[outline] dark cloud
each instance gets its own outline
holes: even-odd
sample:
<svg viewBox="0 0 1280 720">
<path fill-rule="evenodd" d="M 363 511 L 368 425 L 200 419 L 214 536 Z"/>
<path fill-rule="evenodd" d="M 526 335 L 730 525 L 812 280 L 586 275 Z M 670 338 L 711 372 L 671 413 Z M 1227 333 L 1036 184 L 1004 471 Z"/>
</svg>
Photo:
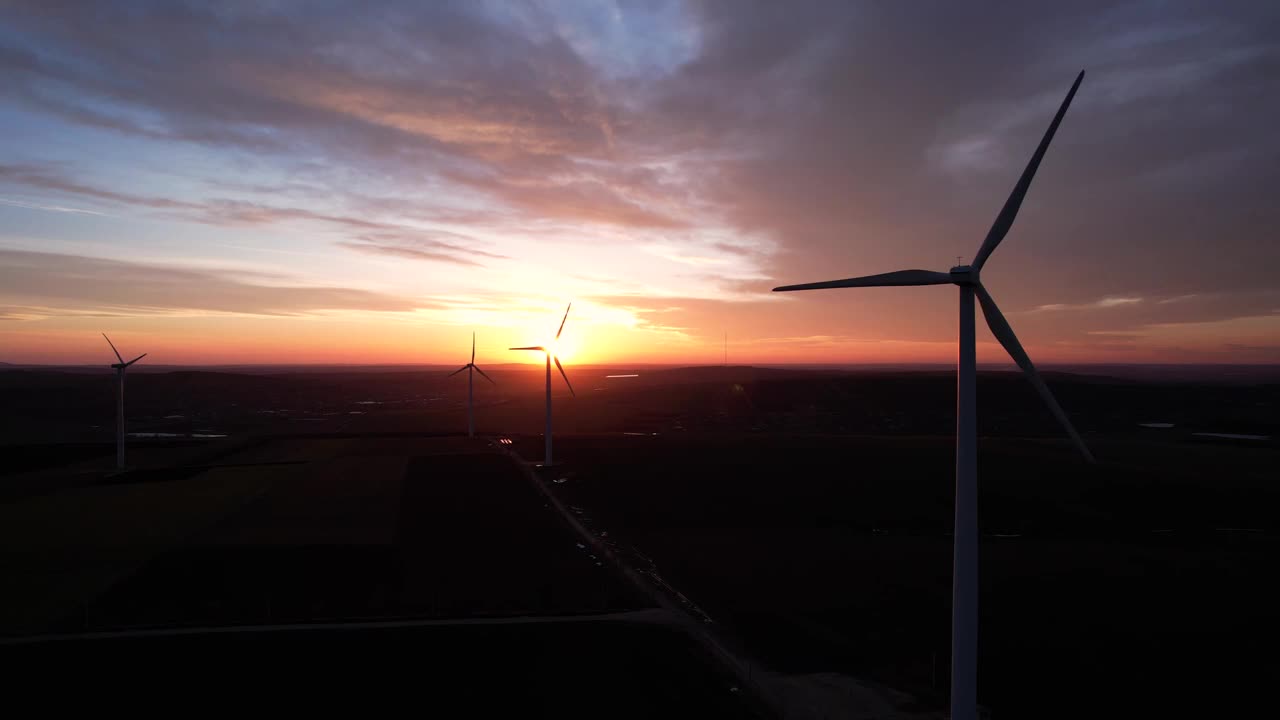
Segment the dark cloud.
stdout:
<svg viewBox="0 0 1280 720">
<path fill-rule="evenodd" d="M 9 317 L 94 314 L 123 315 L 204 312 L 267 315 L 293 315 L 335 310 L 405 312 L 439 305 L 353 288 L 258 283 L 259 274 L 137 263 L 82 256 L 0 249 L 0 307 L 9 307 Z"/>
</svg>

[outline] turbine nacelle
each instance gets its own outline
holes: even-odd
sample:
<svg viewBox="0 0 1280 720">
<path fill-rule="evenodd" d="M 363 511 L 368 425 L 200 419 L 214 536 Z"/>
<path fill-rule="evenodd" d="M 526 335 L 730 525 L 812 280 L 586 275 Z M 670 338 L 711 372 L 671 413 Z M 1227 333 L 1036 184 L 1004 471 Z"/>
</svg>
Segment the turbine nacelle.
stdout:
<svg viewBox="0 0 1280 720">
<path fill-rule="evenodd" d="M 954 266 L 948 271 L 954 284 L 959 285 L 975 285 L 979 284 L 979 271 L 971 266 L 967 265 Z"/>
</svg>

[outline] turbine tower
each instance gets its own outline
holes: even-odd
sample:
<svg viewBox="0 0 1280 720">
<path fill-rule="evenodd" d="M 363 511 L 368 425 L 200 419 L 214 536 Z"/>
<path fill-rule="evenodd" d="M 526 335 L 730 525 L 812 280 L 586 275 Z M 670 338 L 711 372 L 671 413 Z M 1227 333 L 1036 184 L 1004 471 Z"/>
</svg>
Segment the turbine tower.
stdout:
<svg viewBox="0 0 1280 720">
<path fill-rule="evenodd" d="M 468 371 L 468 437 L 474 437 L 474 405 L 473 382 L 473 371 L 477 372 L 492 384 L 497 384 L 475 364 L 475 334 L 473 331 L 473 339 L 470 362 L 449 375 L 450 378 L 466 370 Z"/>
<path fill-rule="evenodd" d="M 1011 356 L 1088 462 L 1095 460 L 1050 391 L 989 293 L 980 281 L 980 270 L 1010 229 L 1040 163 L 1085 75 L 1081 70 L 1029 162 L 970 265 L 954 267 L 947 273 L 913 269 L 825 282 L 777 287 L 774 291 L 893 286 L 914 286 L 952 284 L 959 287 L 959 347 L 957 368 L 956 477 L 953 563 L 951 714 L 952 720 L 972 720 L 977 714 L 976 694 L 978 622 L 978 530 L 976 456 L 975 294 L 993 334 Z"/>
<path fill-rule="evenodd" d="M 125 467 L 125 442 L 124 383 L 126 369 L 147 355 L 145 353 L 130 361 L 125 362 L 107 336 L 103 333 L 104 337 L 111 347 L 119 362 L 109 366 L 117 372 L 117 426 L 116 430 L 117 440 L 117 456 L 116 467 L 118 471 L 123 471 Z"/>
<path fill-rule="evenodd" d="M 576 396 L 560 361 L 554 350 L 541 346 L 530 346 L 526 347 L 510 348 L 510 350 L 521 351 L 536 351 L 543 352 L 546 357 L 546 413 L 545 436 L 545 453 L 544 466 L 549 466 L 553 464 L 552 446 L 552 426 L 551 363 L 554 362 L 569 389 L 571 395 Z M 561 335 L 572 304 L 571 302 L 567 308 L 561 324 L 555 336 L 557 342 Z"/>
</svg>

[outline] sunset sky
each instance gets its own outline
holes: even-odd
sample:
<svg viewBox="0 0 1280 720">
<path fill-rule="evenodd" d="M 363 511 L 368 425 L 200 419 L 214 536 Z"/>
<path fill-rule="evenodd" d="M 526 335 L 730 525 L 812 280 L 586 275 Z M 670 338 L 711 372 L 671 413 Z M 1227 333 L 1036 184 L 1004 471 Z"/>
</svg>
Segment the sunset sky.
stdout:
<svg viewBox="0 0 1280 720">
<path fill-rule="evenodd" d="M 572 362 L 721 362 L 723 332 L 734 363 L 947 362 L 955 357 L 956 293 L 950 286 L 773 294 L 772 286 L 918 267 L 945 270 L 975 251 L 1078 70 L 1089 71 L 1008 238 L 986 266 L 983 279 L 1038 362 L 1280 362 L 1280 2 L 991 3 L 925 2 L 501 2 L 1 3 L 0 33 L 0 362 L 106 363 L 105 329 L 123 352 L 159 363 L 462 363 L 475 330 L 481 363 L 541 361 L 506 347 L 545 342 L 573 300 L 563 345 Z M 978 359 L 1005 358 L 983 327 Z"/>
</svg>

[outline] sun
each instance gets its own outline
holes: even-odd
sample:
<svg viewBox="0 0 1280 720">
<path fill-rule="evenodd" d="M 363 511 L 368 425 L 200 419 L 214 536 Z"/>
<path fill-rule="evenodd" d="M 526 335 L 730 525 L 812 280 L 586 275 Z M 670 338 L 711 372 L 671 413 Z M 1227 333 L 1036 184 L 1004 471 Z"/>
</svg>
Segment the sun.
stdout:
<svg viewBox="0 0 1280 720">
<path fill-rule="evenodd" d="M 566 337 L 562 336 L 560 340 L 551 339 L 543 345 L 556 357 L 557 357 L 563 362 L 571 360 L 574 356 L 577 349 L 577 343 Z"/>
</svg>

